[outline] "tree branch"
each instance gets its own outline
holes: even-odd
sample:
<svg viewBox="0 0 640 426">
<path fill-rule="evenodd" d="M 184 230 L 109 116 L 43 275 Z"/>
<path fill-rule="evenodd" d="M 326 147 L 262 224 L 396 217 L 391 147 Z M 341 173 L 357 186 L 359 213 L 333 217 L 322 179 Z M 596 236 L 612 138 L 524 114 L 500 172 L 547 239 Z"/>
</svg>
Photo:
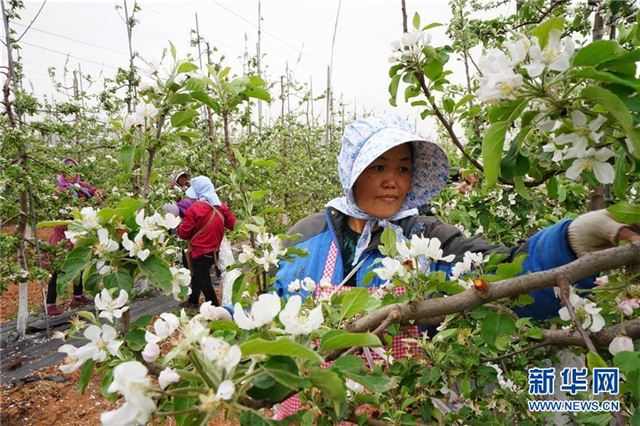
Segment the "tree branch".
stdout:
<svg viewBox="0 0 640 426">
<path fill-rule="evenodd" d="M 38 11 L 27 27 L 24 31 L 18 38 L 15 42 L 15 43 L 19 42 L 28 31 L 36 20 L 43 9 L 47 1 L 48 0 L 44 0 Z"/>
<path fill-rule="evenodd" d="M 481 171 L 485 171 L 483 165 L 478 161 L 467 153 L 457 136 L 452 126 L 437 106 L 425 82 L 424 74 L 419 71 L 415 71 L 414 74 L 433 111 L 446 130 L 453 142 L 463 155 L 466 158 L 477 168 Z"/>
<path fill-rule="evenodd" d="M 393 310 L 397 310 L 401 315 L 399 322 L 406 324 L 417 319 L 421 323 L 438 316 L 465 311 L 490 302 L 505 298 L 515 297 L 536 290 L 553 287 L 559 276 L 565 275 L 570 282 L 575 282 L 594 275 L 602 271 L 632 265 L 640 264 L 640 243 L 633 243 L 623 246 L 609 249 L 584 256 L 566 265 L 546 271 L 531 273 L 500 281 L 489 285 L 486 291 L 480 292 L 472 288 L 456 295 L 445 298 L 431 299 L 388 305 L 352 323 L 347 329 L 353 332 L 361 332 L 375 330 Z"/>
</svg>

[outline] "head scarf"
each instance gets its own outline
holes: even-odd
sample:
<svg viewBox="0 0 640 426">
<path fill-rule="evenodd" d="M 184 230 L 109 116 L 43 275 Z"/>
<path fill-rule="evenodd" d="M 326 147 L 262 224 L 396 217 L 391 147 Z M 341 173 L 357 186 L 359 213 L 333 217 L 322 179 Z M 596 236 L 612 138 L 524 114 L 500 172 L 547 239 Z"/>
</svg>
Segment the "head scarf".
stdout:
<svg viewBox="0 0 640 426">
<path fill-rule="evenodd" d="M 184 193 L 187 197 L 198 200 L 204 200 L 213 206 L 217 206 L 221 204 L 217 194 L 213 185 L 211 181 L 208 177 L 204 176 L 198 176 L 190 180 L 191 185 L 189 189 Z"/>
<path fill-rule="evenodd" d="M 447 156 L 439 146 L 418 136 L 415 130 L 407 121 L 396 115 L 385 115 L 357 120 L 345 128 L 341 149 L 338 158 L 338 170 L 344 196 L 328 201 L 327 206 L 332 207 L 351 217 L 367 221 L 362 234 L 357 244 L 353 264 L 356 265 L 362 253 L 369 245 L 373 228 L 378 225 L 395 229 L 398 241 L 403 239 L 401 228 L 391 222 L 418 214 L 418 207 L 424 204 L 444 187 L 448 178 L 449 168 Z M 369 215 L 358 207 L 353 192 L 353 187 L 357 179 L 370 163 L 390 149 L 408 142 L 412 143 L 413 161 L 412 184 L 401 208 L 395 215 L 389 218 L 377 218 Z"/>
<path fill-rule="evenodd" d="M 190 176 L 190 173 L 186 170 L 180 170 L 176 172 L 171 179 L 172 179 L 173 184 L 179 186 L 178 181 L 180 177 L 186 175 L 186 176 Z"/>
</svg>

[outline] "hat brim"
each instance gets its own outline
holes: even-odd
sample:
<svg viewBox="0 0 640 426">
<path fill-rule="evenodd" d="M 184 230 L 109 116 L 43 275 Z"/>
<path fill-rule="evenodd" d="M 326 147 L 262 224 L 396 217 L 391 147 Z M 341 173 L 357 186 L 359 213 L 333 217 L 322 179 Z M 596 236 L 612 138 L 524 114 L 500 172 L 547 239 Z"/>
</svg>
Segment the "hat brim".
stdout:
<svg viewBox="0 0 640 426">
<path fill-rule="evenodd" d="M 352 188 L 360 174 L 378 157 L 392 148 L 405 143 L 412 143 L 414 150 L 412 184 L 402 209 L 418 208 L 442 190 L 448 180 L 449 170 L 448 158 L 442 149 L 434 143 L 425 140 L 417 135 L 399 128 L 384 128 L 372 135 L 360 150 L 352 168 L 349 187 Z"/>
</svg>

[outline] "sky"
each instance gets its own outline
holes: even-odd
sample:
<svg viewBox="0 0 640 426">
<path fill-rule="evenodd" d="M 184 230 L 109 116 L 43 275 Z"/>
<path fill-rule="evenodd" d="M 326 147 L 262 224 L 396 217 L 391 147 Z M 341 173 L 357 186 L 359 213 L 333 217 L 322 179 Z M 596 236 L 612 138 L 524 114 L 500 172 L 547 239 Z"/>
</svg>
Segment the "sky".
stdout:
<svg viewBox="0 0 640 426">
<path fill-rule="evenodd" d="M 64 97 L 54 91 L 46 69 L 53 66 L 62 71 L 66 60 L 69 69 L 78 69 L 97 78 L 114 76 L 117 67 L 128 67 L 127 38 L 122 9 L 115 9 L 124 1 L 55 1 L 49 0 L 20 42 L 26 77 L 25 86 L 32 85 L 37 96 L 49 95 L 59 100 Z M 335 98 L 343 97 L 347 113 L 373 113 L 396 112 L 410 119 L 425 136 L 433 136 L 432 123 L 420 121 L 418 110 L 402 104 L 397 108 L 389 106 L 388 97 L 390 43 L 402 35 L 401 0 L 341 0 L 333 60 L 332 84 Z M 251 55 L 255 54 L 258 28 L 258 0 L 202 0 L 198 1 L 138 1 L 142 9 L 136 16 L 140 23 L 133 28 L 133 50 L 147 60 L 158 59 L 170 40 L 177 48 L 179 57 L 185 57 L 188 52 L 198 58 L 197 48 L 189 45 L 191 29 L 195 29 L 195 17 L 197 13 L 201 36 L 218 48 L 214 61 L 224 54 L 226 63 L 237 73 L 242 73 L 242 56 L 247 48 Z M 315 96 L 326 90 L 327 69 L 331 56 L 331 43 L 340 0 L 261 0 L 262 28 L 261 47 L 267 80 L 277 81 L 288 65 L 296 80 L 313 84 Z M 423 23 L 432 22 L 448 24 L 451 15 L 447 0 L 406 1 L 410 22 L 414 12 L 420 13 Z M 13 27 L 20 36 L 36 14 L 43 2 L 26 1 L 20 19 Z M 444 44 L 447 40 L 444 26 L 430 30 L 434 46 Z M 463 81 L 461 64 L 452 59 L 448 68 L 454 70 L 454 80 Z M 280 113 L 280 104 L 276 100 L 264 113 L 273 120 Z M 314 110 L 317 116 L 324 117 L 324 102 L 315 102 Z M 136 65 L 143 69 L 147 66 L 136 58 Z M 271 95 L 279 96 L 279 88 L 274 88 Z M 88 90 L 100 89 L 101 83 Z M 126 2 L 131 10 L 133 1 Z M 1 58 L 6 63 L 6 53 Z M 292 109 L 296 102 L 291 99 Z"/>
</svg>

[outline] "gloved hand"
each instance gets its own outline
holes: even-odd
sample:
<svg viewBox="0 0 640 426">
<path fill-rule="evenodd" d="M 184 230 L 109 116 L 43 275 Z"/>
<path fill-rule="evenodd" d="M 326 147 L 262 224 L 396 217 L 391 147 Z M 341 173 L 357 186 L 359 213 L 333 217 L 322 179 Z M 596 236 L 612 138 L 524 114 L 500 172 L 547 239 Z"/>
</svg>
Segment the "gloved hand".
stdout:
<svg viewBox="0 0 640 426">
<path fill-rule="evenodd" d="M 582 256 L 588 253 L 609 248 L 616 246 L 620 240 L 640 241 L 640 223 L 632 226 L 621 223 L 612 218 L 608 212 L 604 209 L 586 213 L 575 219 L 570 225 L 568 229 L 568 238 L 571 247 L 578 257 Z"/>
</svg>

